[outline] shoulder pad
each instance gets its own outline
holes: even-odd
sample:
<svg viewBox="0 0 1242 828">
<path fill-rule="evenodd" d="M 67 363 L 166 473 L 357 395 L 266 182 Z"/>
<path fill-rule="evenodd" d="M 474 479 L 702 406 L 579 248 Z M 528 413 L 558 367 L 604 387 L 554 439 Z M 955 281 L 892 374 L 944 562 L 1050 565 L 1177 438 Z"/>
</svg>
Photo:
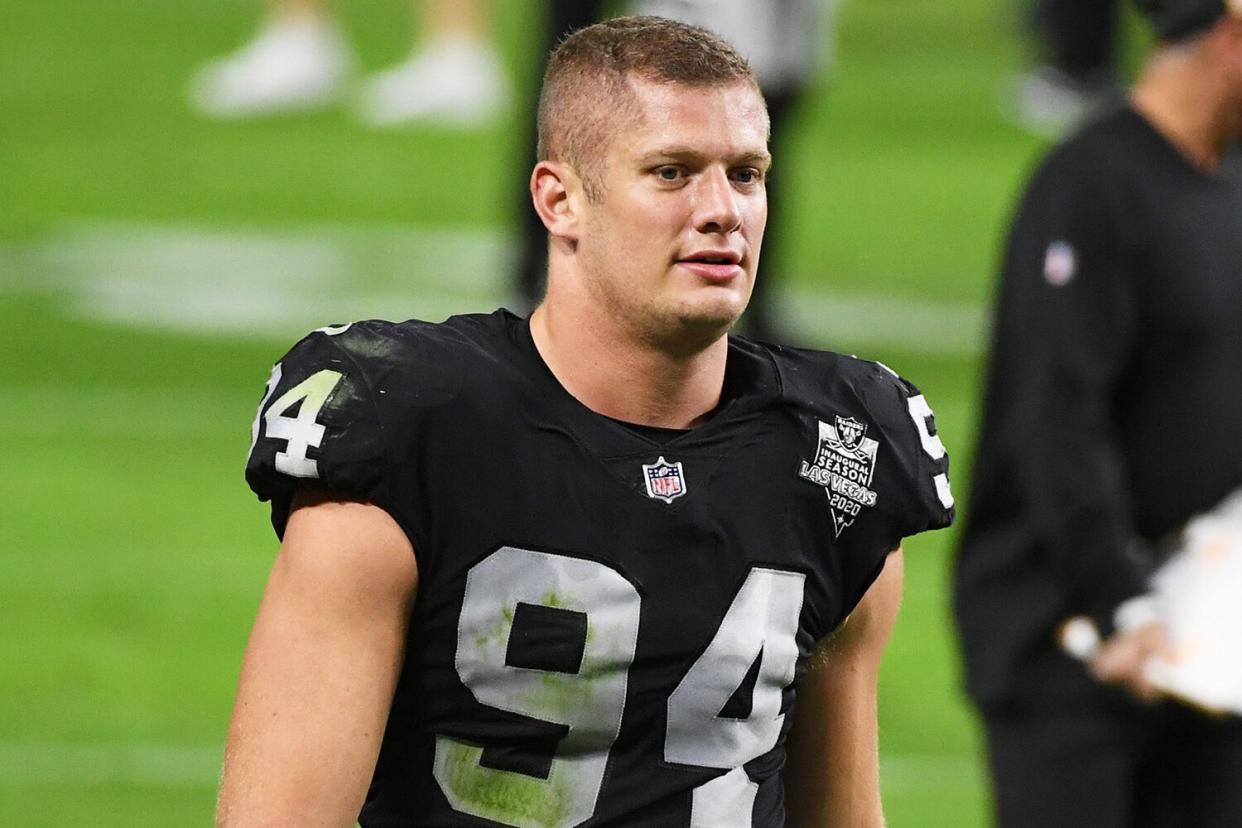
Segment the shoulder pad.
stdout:
<svg viewBox="0 0 1242 828">
<path fill-rule="evenodd" d="M 902 537 L 951 524 L 954 516 L 954 501 L 948 478 L 949 457 L 939 436 L 931 408 L 917 387 L 881 363 L 820 351 L 785 349 L 782 370 L 789 400 L 820 418 L 833 414 L 870 421 L 874 426 L 867 436 L 881 443 L 882 462 L 893 470 L 895 487 L 905 496 L 884 498 L 885 505 Z"/>
<path fill-rule="evenodd" d="M 933 412 L 925 397 L 916 386 L 881 363 L 872 363 L 878 368 L 893 400 L 892 404 L 874 408 L 876 416 L 890 421 L 885 424 L 894 438 L 894 450 L 899 451 L 902 464 L 908 470 L 912 491 L 907 518 L 906 534 L 913 534 L 929 529 L 943 528 L 951 524 L 955 514 L 955 503 L 949 480 L 949 455 L 938 433 Z"/>
<path fill-rule="evenodd" d="M 261 500 L 272 500 L 273 524 L 282 535 L 293 493 L 298 486 L 305 485 L 374 502 L 382 502 L 387 452 L 377 405 L 357 356 L 341 346 L 346 338 L 356 347 L 358 336 L 346 337 L 352 326 L 322 328 L 300 341 L 274 367 L 252 426 L 251 448 L 246 468 L 246 481 Z"/>
</svg>

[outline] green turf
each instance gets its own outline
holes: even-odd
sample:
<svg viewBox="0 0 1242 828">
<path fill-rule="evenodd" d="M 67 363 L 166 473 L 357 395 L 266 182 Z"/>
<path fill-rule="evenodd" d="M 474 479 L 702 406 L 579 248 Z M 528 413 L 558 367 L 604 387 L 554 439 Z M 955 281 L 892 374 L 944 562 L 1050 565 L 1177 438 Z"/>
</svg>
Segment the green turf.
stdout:
<svg viewBox="0 0 1242 828">
<path fill-rule="evenodd" d="M 68 316 L 57 292 L 44 290 L 47 275 L 0 254 L 0 328 L 8 333 L 0 374 L 0 802 L 0 825 L 191 825 L 210 821 L 216 770 L 241 652 L 274 549 L 264 510 L 246 492 L 240 475 L 253 409 L 285 333 L 256 331 L 244 338 L 149 332 Z M 194 64 L 239 42 L 254 24 L 250 0 L 66 0 L 48 4 L 10 0 L 0 39 L 0 253 L 39 244 L 75 221 L 116 221 L 280 229 L 325 222 L 510 230 L 514 225 L 512 168 L 527 127 L 514 121 L 476 134 L 365 131 L 339 111 L 254 123 L 207 123 L 183 106 L 183 83 Z M 794 141 L 776 166 L 788 192 L 788 281 L 804 288 L 962 303 L 984 302 L 1008 205 L 1041 144 L 999 121 L 994 96 L 1004 74 L 1021 66 L 1022 52 L 996 0 L 856 0 L 843 5 L 836 71 L 800 108 Z M 909 541 L 906 603 L 883 675 L 881 710 L 887 808 L 893 828 L 969 828 L 985 824 L 986 803 L 975 726 L 960 692 L 946 596 L 952 531 Z M 977 355 L 935 356 L 922 342 L 870 352 L 916 380 L 937 410 L 960 501 L 965 497 L 979 373 Z M 368 68 L 393 60 L 406 49 L 405 3 L 353 0 L 341 9 Z M 504 2 L 499 27 L 506 59 L 528 79 L 537 20 L 518 2 Z"/>
</svg>

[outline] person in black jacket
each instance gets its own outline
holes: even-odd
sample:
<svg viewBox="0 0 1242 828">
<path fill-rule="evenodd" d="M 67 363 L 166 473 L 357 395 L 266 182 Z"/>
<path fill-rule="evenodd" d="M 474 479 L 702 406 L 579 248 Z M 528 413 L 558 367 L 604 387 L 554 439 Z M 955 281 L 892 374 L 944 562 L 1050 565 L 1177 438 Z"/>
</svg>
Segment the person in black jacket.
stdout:
<svg viewBox="0 0 1242 828">
<path fill-rule="evenodd" d="M 1161 40 L 1133 89 L 1128 106 L 1087 126 L 1051 152 L 1033 176 L 1013 222 L 1004 260 L 971 504 L 956 569 L 955 609 L 963 644 L 967 690 L 982 712 L 1001 826 L 1242 826 L 1242 724 L 1236 718 L 1210 719 L 1164 698 L 1147 682 L 1143 664 L 1164 648 L 1164 630 L 1147 594 L 1149 576 L 1168 553 L 1171 539 L 1190 517 L 1210 509 L 1242 483 L 1242 170 L 1229 150 L 1242 133 L 1242 4 L 1234 0 L 1140 0 Z M 1058 626 L 1078 614 L 1091 617 L 1107 637 L 1090 663 L 1077 662 L 1057 647 Z"/>
</svg>

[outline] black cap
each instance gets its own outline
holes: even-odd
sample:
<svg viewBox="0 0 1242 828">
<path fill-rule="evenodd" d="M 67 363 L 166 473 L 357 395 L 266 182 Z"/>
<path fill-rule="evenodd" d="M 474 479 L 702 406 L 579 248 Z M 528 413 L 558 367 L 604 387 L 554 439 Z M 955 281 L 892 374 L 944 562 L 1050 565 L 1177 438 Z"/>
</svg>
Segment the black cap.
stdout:
<svg viewBox="0 0 1242 828">
<path fill-rule="evenodd" d="M 1207 29 L 1227 12 L 1227 0 L 1136 0 L 1137 7 L 1150 21 L 1160 40 L 1166 42 L 1175 41 Z"/>
</svg>

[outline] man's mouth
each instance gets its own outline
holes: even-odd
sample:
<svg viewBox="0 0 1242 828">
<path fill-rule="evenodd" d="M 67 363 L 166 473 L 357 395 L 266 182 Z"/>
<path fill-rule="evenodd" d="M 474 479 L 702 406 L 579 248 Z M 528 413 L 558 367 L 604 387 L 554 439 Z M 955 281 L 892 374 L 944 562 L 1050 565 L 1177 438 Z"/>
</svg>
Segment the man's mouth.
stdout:
<svg viewBox="0 0 1242 828">
<path fill-rule="evenodd" d="M 736 252 L 725 250 L 718 251 L 703 251 L 691 254 L 681 259 L 682 262 L 700 262 L 710 264 L 731 264 L 735 265 L 740 263 L 740 257 Z"/>
<path fill-rule="evenodd" d="M 703 278 L 713 281 L 723 281 L 731 279 L 741 274 L 743 270 L 740 266 L 741 256 L 735 252 L 727 250 L 712 250 L 697 252 L 681 258 L 676 263 L 680 265 Z"/>
</svg>

